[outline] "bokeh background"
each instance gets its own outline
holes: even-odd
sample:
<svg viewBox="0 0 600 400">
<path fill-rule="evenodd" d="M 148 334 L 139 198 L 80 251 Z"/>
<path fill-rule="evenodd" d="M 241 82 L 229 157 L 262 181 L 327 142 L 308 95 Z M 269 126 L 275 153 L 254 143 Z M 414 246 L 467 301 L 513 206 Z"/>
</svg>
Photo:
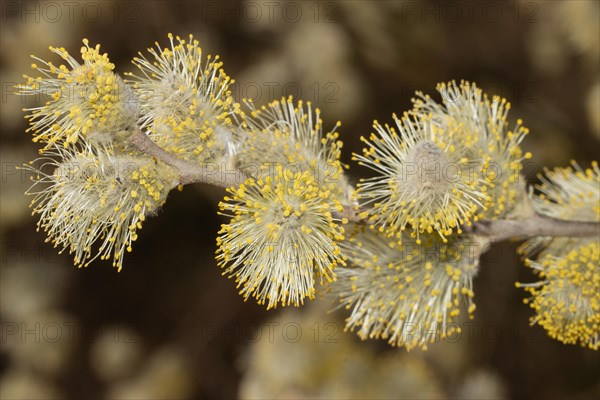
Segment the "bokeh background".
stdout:
<svg viewBox="0 0 600 400">
<path fill-rule="evenodd" d="M 600 4 L 597 0 L 448 2 L 442 1 L 162 1 L 1 1 L 1 212 L 0 395 L 2 399 L 33 398 L 113 399 L 290 398 L 600 398 L 600 353 L 551 341 L 540 328 L 527 326 L 531 314 L 514 282 L 534 280 L 514 254 L 517 243 L 497 244 L 485 257 L 475 284 L 477 308 L 474 319 L 453 342 L 434 345 L 426 352 L 390 348 L 382 341 L 359 342 L 352 333 L 343 333 L 343 312 L 328 313 L 331 304 L 321 300 L 302 309 L 265 311 L 251 301 L 243 302 L 233 282 L 222 277 L 213 257 L 216 233 L 224 219 L 215 212 L 224 191 L 198 184 L 173 193 L 158 216 L 148 220 L 121 273 L 100 261 L 85 269 L 74 268 L 68 255 L 58 255 L 35 228 L 24 192 L 29 182 L 14 166 L 34 158 L 38 149 L 30 140 L 21 108 L 28 104 L 12 93 L 12 86 L 30 71 L 30 53 L 53 61 L 47 45 L 62 46 L 77 56 L 82 38 L 101 44 L 121 73 L 132 69 L 131 58 L 157 41 L 166 46 L 166 33 L 197 36 L 206 52 L 221 55 L 226 72 L 237 80 L 233 90 L 237 101 L 249 96 L 259 105 L 288 94 L 314 102 L 322 109 L 326 128 L 341 119 L 346 162 L 360 147 L 359 136 L 370 133 L 372 120 L 391 121 L 391 114 L 405 112 L 416 89 L 433 94 L 437 82 L 464 79 L 477 82 L 486 92 L 503 96 L 512 102 L 511 119 L 522 118 L 531 132 L 522 146 L 534 155 L 524 172 L 531 183 L 544 167 L 564 166 L 575 158 L 583 167 L 599 157 L 600 125 Z M 353 181 L 366 172 L 353 164 L 350 173 Z"/>
</svg>

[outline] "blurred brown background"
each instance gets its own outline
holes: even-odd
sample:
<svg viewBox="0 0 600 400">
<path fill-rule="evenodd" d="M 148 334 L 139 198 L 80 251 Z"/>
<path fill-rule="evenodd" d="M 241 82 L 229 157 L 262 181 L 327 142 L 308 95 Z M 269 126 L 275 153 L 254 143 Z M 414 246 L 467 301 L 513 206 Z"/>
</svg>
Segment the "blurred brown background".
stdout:
<svg viewBox="0 0 600 400">
<path fill-rule="evenodd" d="M 11 92 L 24 73 L 30 74 L 31 54 L 54 60 L 46 46 L 63 46 L 78 58 L 82 37 L 101 44 L 121 73 L 132 69 L 130 58 L 158 41 L 165 47 L 168 31 L 183 36 L 193 32 L 208 54 L 221 54 L 226 72 L 237 80 L 233 88 L 236 99 L 251 97 L 260 105 L 286 94 L 315 102 L 322 110 L 326 129 L 341 119 L 345 161 L 360 148 L 359 136 L 369 134 L 373 119 L 389 123 L 392 114 L 408 110 L 415 89 L 433 94 L 436 83 L 452 79 L 476 81 L 488 94 L 498 94 L 512 101 L 511 119 L 522 118 L 531 131 L 523 146 L 534 155 L 525 172 L 531 182 L 544 166 L 560 166 L 575 158 L 583 167 L 599 157 L 600 125 L 600 4 L 597 0 L 448 2 L 438 1 L 195 1 L 2 1 L 0 69 L 2 88 L 0 137 L 1 143 L 1 291 L 0 394 L 3 398 L 172 398 L 297 397 L 334 397 L 359 396 L 443 398 L 600 398 L 600 354 L 550 340 L 540 327 L 528 328 L 529 308 L 521 302 L 524 295 L 513 283 L 535 279 L 514 256 L 515 244 L 497 245 L 485 258 L 475 285 L 477 308 L 475 319 L 455 342 L 437 345 L 424 353 L 389 348 L 382 342 L 356 343 L 354 335 L 341 332 L 343 314 L 324 314 L 322 303 L 300 313 L 281 315 L 282 310 L 266 311 L 250 301 L 244 304 L 233 283 L 221 276 L 213 258 L 216 233 L 224 219 L 215 213 L 223 191 L 197 184 L 171 194 L 160 215 L 147 221 L 120 274 L 100 260 L 86 269 L 73 268 L 69 255 L 58 255 L 35 230 L 35 219 L 29 216 L 26 179 L 14 166 L 34 158 L 37 148 L 25 131 L 24 102 Z M 302 334 L 323 333 L 312 340 L 284 340 L 286 346 L 279 346 L 264 323 L 274 318 L 300 323 L 301 314 L 311 312 Z M 339 371 L 353 362 L 386 373 L 350 378 Z M 322 349 L 325 333 L 346 345 L 333 357 Z M 298 380 L 322 365 L 325 358 L 333 360 L 321 380 Z M 378 393 L 353 389 L 377 379 Z M 350 172 L 353 179 L 367 172 L 353 164 Z M 408 390 L 411 372 L 422 385 Z M 275 381 L 285 387 L 270 390 Z"/>
</svg>

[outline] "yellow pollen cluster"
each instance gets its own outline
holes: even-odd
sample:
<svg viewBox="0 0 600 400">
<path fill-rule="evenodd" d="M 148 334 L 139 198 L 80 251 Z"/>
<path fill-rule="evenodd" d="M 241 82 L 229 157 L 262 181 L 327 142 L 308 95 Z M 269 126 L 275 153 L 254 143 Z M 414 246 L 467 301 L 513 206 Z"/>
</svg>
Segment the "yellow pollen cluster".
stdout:
<svg viewBox="0 0 600 400">
<path fill-rule="evenodd" d="M 437 89 L 442 98 L 442 104 L 435 103 L 429 96 L 418 93 L 417 98 L 413 100 L 416 113 L 431 113 L 439 126 L 463 131 L 474 139 L 470 146 L 478 155 L 482 162 L 478 173 L 488 184 L 486 191 L 487 199 L 476 215 L 479 218 L 499 218 L 508 215 L 525 194 L 525 181 L 521 174 L 523 160 L 532 158 L 532 154 L 523 152 L 520 145 L 529 130 L 523 126 L 522 120 L 518 119 L 512 130 L 508 124 L 508 114 L 512 105 L 505 99 L 495 95 L 491 98 L 473 83 L 462 81 L 458 84 L 453 82 L 438 84 Z"/>
<path fill-rule="evenodd" d="M 154 141 L 166 150 L 186 160 L 203 162 L 216 161 L 234 148 L 235 142 L 232 133 L 232 124 L 231 115 L 237 107 L 233 100 L 228 86 L 235 82 L 224 73 L 219 56 L 213 58 L 210 54 L 203 60 L 199 42 L 190 35 L 188 40 L 169 34 L 170 48 L 161 48 L 157 42 L 155 48 L 147 49 L 154 60 L 150 61 L 140 53 L 140 57 L 135 57 L 133 62 L 141 72 L 141 77 L 130 74 L 132 86 L 142 101 L 141 122 L 142 128 L 146 128 Z"/>
<path fill-rule="evenodd" d="M 455 232 L 460 233 L 460 225 L 469 223 L 476 218 L 476 214 L 489 200 L 488 190 L 489 182 L 478 173 L 485 165 L 479 154 L 467 146 L 476 140 L 466 131 L 458 129 L 444 130 L 433 123 L 431 115 L 411 118 L 408 114 L 399 120 L 394 114 L 395 127 L 373 123 L 377 133 L 361 139 L 368 147 L 364 149 L 362 155 L 355 154 L 353 159 L 378 173 L 375 177 L 360 180 L 356 193 L 357 198 L 366 210 L 361 215 L 381 232 L 400 240 L 403 231 L 407 228 L 420 244 L 420 234 L 436 232 L 444 239 Z"/>
<path fill-rule="evenodd" d="M 28 130 L 34 132 L 33 142 L 45 142 L 45 150 L 56 144 L 67 146 L 77 143 L 80 138 L 109 142 L 120 131 L 131 127 L 135 122 L 135 111 L 127 103 L 133 101 L 124 82 L 113 72 L 114 66 L 109 60 L 107 54 L 100 54 L 100 46 L 90 47 L 88 41 L 84 38 L 81 53 L 83 64 L 79 64 L 64 48 L 49 47 L 51 51 L 57 54 L 68 64 L 57 67 L 51 62 L 46 62 L 34 56 L 42 65 L 32 64 L 33 68 L 38 70 L 43 76 L 35 77 L 24 76 L 28 80 L 18 88 L 20 93 L 39 96 L 41 100 L 48 99 L 42 107 L 27 109 L 30 113 L 27 117 L 31 126 Z"/>
<path fill-rule="evenodd" d="M 523 153 L 519 146 L 528 131 L 519 120 L 513 130 L 507 129 L 507 115 L 511 104 L 496 96 L 491 99 L 472 83 L 451 83 L 438 85 L 438 90 L 442 96 L 442 103 L 437 102 L 427 95 L 417 92 L 414 108 L 401 119 L 394 116 L 396 126 L 382 125 L 375 121 L 374 126 L 376 133 L 361 139 L 367 146 L 361 155 L 354 154 L 354 160 L 376 172 L 377 176 L 363 180 L 357 185 L 357 198 L 366 209 L 361 216 L 390 237 L 400 238 L 403 230 L 408 228 L 419 242 L 419 234 L 437 232 L 443 239 L 454 233 L 461 233 L 461 227 L 483 218 L 497 218 L 509 214 L 524 193 L 524 182 L 520 174 L 522 160 L 532 157 L 530 153 Z"/>
<path fill-rule="evenodd" d="M 255 180 L 250 178 L 238 188 L 227 189 L 233 197 L 228 196 L 219 204 L 223 214 L 232 217 L 230 223 L 222 225 L 217 242 L 218 246 L 217 259 L 220 266 L 225 269 L 223 274 L 234 278 L 244 298 L 255 297 L 259 304 L 266 304 L 269 309 L 280 303 L 285 306 L 303 304 L 304 298 L 313 299 L 315 291 L 315 276 L 328 282 L 335 280 L 334 268 L 339 264 L 345 265 L 337 242 L 343 239 L 344 230 L 331 213 L 341 211 L 341 206 L 329 191 L 320 189 L 310 172 L 291 172 L 278 165 L 273 175 Z"/>
<path fill-rule="evenodd" d="M 40 214 L 39 227 L 47 232 L 49 241 L 56 247 L 61 247 L 74 254 L 74 263 L 78 266 L 86 266 L 96 258 L 105 259 L 113 258 L 113 266 L 121 269 L 125 251 L 129 251 L 146 216 L 156 211 L 164 202 L 168 193 L 177 183 L 176 175 L 169 167 L 155 162 L 151 159 L 127 156 L 113 156 L 114 152 L 109 149 L 93 152 L 89 148 L 82 151 L 57 150 L 58 160 L 49 162 L 39 168 L 32 164 L 29 168 L 36 173 L 33 186 L 27 193 L 35 196 L 31 204 L 34 214 Z M 49 166 L 56 166 L 51 174 L 43 171 Z"/>
<path fill-rule="evenodd" d="M 318 107 L 313 111 L 311 102 L 298 101 L 296 105 L 291 96 L 273 102 L 256 110 L 251 101 L 246 101 L 250 113 L 241 112 L 241 125 L 246 133 L 243 139 L 238 156 L 239 165 L 256 176 L 269 175 L 276 164 L 291 170 L 302 171 L 310 171 L 320 186 L 335 193 L 340 197 L 348 191 L 347 184 L 343 174 L 343 164 L 339 161 L 343 144 L 336 129 L 342 124 L 338 122 L 331 131 L 323 134 L 323 124 Z"/>
<path fill-rule="evenodd" d="M 373 338 L 386 340 L 392 345 L 405 347 L 409 350 L 417 347 L 425 350 L 428 345 L 461 332 L 458 320 L 464 299 L 467 303 L 465 307 L 470 317 L 474 311 L 472 279 L 476 273 L 478 260 L 466 251 L 467 246 L 453 238 L 450 244 L 444 243 L 434 235 L 428 235 L 420 245 L 407 237 L 399 244 L 372 230 L 357 229 L 348 241 L 342 243 L 342 251 L 352 263 L 352 267 L 339 269 L 337 283 L 332 289 L 351 313 L 346 322 L 346 329 L 355 330 L 362 339 Z"/>
<path fill-rule="evenodd" d="M 531 320 L 532 324 L 538 324 L 548 331 L 549 336 L 566 344 L 578 344 L 596 350 L 600 347 L 600 243 L 596 241 L 591 243 L 582 245 L 572 250 L 562 257 L 556 257 L 548 255 L 537 261 L 527 262 L 538 274 L 542 281 L 532 284 L 517 284 L 531 294 L 531 298 L 525 300 L 537 313 Z"/>
</svg>

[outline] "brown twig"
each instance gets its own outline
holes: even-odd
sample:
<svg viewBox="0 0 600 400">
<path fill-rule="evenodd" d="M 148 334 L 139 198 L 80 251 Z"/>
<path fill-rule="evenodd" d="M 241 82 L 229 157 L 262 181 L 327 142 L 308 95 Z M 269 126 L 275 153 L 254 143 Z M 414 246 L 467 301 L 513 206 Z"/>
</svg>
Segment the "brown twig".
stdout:
<svg viewBox="0 0 600 400">
<path fill-rule="evenodd" d="M 222 165 L 218 165 L 214 163 L 209 163 L 199 164 L 184 160 L 166 151 L 155 143 L 150 137 L 140 130 L 135 130 L 129 138 L 129 143 L 138 150 L 153 157 L 162 162 L 176 169 L 179 174 L 179 184 L 184 185 L 199 182 L 201 182 L 224 188 L 240 185 L 247 177 L 242 171 Z"/>
<path fill-rule="evenodd" d="M 538 236 L 557 237 L 584 237 L 600 235 L 600 223 L 592 222 L 561 220 L 539 214 L 531 211 L 531 217 L 516 219 L 503 219 L 478 221 L 467 227 L 463 227 L 463 232 L 486 238 L 493 242 L 501 241 L 511 238 L 529 238 Z M 140 130 L 136 130 L 131 136 L 129 140 L 132 146 L 178 170 L 180 178 L 180 184 L 187 184 L 201 182 L 220 187 L 239 186 L 248 177 L 241 171 L 233 167 L 220 168 L 214 164 L 198 164 L 181 159 L 161 148 L 144 133 Z M 345 218 L 352 222 L 363 223 L 368 223 L 359 216 L 360 211 L 349 205 L 344 207 L 344 211 L 334 214 L 339 218 Z"/>
<path fill-rule="evenodd" d="M 555 237 L 579 237 L 600 236 L 600 223 L 596 222 L 573 221 L 569 220 L 562 220 L 535 213 L 532 217 L 516 220 L 488 220 L 475 222 L 471 227 L 464 228 L 463 231 L 479 236 L 488 238 L 491 242 L 496 242 L 512 238 L 529 238 L 538 236 Z"/>
</svg>

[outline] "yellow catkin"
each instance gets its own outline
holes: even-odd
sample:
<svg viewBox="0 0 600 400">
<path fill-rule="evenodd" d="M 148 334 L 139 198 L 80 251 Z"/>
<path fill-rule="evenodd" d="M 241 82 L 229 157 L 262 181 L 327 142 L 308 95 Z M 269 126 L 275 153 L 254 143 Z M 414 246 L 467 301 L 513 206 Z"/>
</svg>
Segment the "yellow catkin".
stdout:
<svg viewBox="0 0 600 400">
<path fill-rule="evenodd" d="M 361 339 L 375 338 L 386 339 L 391 345 L 404 347 L 409 350 L 415 348 L 426 349 L 429 344 L 438 342 L 446 337 L 460 333 L 459 317 L 463 310 L 471 317 L 474 311 L 472 280 L 477 271 L 478 255 L 471 252 L 468 242 L 463 242 L 454 236 L 446 244 L 435 234 L 423 235 L 421 244 L 417 244 L 415 239 L 406 233 L 401 245 L 382 234 L 354 224 L 348 234 L 349 239 L 342 244 L 342 250 L 353 266 L 339 269 L 339 280 L 331 289 L 339 297 L 340 301 L 351 313 L 346 322 L 346 329 L 356 331 Z"/>
<path fill-rule="evenodd" d="M 148 57 L 141 54 L 132 61 L 140 69 L 140 74 L 127 74 L 130 83 L 141 102 L 141 128 L 148 130 L 150 136 L 159 146 L 183 159 L 196 162 L 223 162 L 223 157 L 233 155 L 235 146 L 231 116 L 237 107 L 231 95 L 230 85 L 235 82 L 223 70 L 223 63 L 218 56 L 204 55 L 198 41 L 191 34 L 187 39 L 169 34 L 170 46 L 163 48 L 156 44 L 156 48 L 150 48 Z M 207 173 L 214 173 L 214 168 L 221 165 L 212 165 L 207 168 Z"/>
<path fill-rule="evenodd" d="M 529 265 L 536 271 L 542 281 L 532 284 L 520 284 L 532 297 L 526 301 L 537 313 L 531 320 L 532 324 L 537 324 L 541 326 L 547 331 L 549 336 L 566 344 L 578 344 L 596 350 L 600 347 L 600 243 L 596 240 L 574 248 L 566 254 L 559 256 L 547 255 L 536 261 L 529 261 Z"/>
<path fill-rule="evenodd" d="M 223 214 L 231 216 L 231 221 L 223 225 L 217 239 L 217 263 L 224 269 L 223 274 L 235 279 L 241 295 L 245 298 L 254 297 L 258 302 L 272 308 L 280 304 L 284 306 L 303 304 L 305 298 L 313 299 L 315 291 L 315 275 L 322 283 L 336 280 L 335 266 L 345 264 L 337 242 L 344 239 L 344 229 L 338 220 L 333 218 L 331 211 L 341 209 L 339 202 L 327 191 L 320 187 L 310 172 L 292 172 L 278 165 L 272 175 L 257 180 L 250 178 L 238 188 L 227 189 L 230 194 L 219 206 Z"/>
<path fill-rule="evenodd" d="M 42 75 L 37 77 L 25 76 L 26 82 L 18 87 L 19 94 L 34 95 L 44 99 L 49 98 L 42 107 L 27 109 L 31 113 L 26 117 L 31 125 L 28 131 L 34 132 L 33 141 L 44 143 L 44 151 L 54 146 L 71 146 L 83 139 L 89 142 L 104 143 L 119 140 L 119 133 L 135 125 L 137 116 L 132 101 L 130 90 L 120 77 L 113 72 L 115 66 L 109 60 L 107 54 L 100 53 L 100 46 L 91 47 L 85 38 L 81 51 L 82 65 L 63 48 L 50 47 L 51 51 L 59 55 L 68 65 L 57 66 L 33 56 L 40 63 L 31 65 Z"/>
</svg>

